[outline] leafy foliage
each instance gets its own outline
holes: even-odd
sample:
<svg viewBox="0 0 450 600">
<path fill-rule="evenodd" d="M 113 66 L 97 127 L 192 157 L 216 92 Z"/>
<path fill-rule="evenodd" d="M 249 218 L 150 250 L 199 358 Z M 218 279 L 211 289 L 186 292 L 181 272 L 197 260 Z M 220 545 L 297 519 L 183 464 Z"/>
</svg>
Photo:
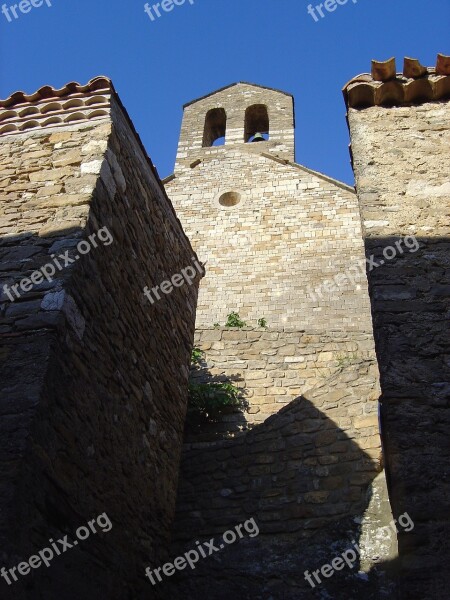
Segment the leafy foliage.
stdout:
<svg viewBox="0 0 450 600">
<path fill-rule="evenodd" d="M 199 348 L 198 347 L 194 347 L 192 351 L 191 360 L 192 365 L 198 365 L 200 364 L 203 357 L 204 352 Z"/>
<path fill-rule="evenodd" d="M 222 413 L 230 408 L 244 408 L 245 404 L 240 395 L 240 390 L 230 382 L 213 381 L 205 383 L 195 383 L 191 381 L 188 388 L 189 403 L 188 407 L 191 414 L 201 418 L 212 419 L 216 418 Z M 200 368 L 204 355 L 204 351 L 195 346 L 192 351 L 191 363 L 194 371 Z"/>
<path fill-rule="evenodd" d="M 189 407 L 191 411 L 209 419 L 214 419 L 224 412 L 228 408 L 243 408 L 243 403 L 239 395 L 239 389 L 230 383 L 189 383 Z"/>
<path fill-rule="evenodd" d="M 259 319 L 258 320 L 258 327 L 265 328 L 267 328 L 267 322 L 265 318 L 261 318 Z"/>
<path fill-rule="evenodd" d="M 242 320 L 237 312 L 232 311 L 227 317 L 227 321 L 225 325 L 227 327 L 234 327 L 241 328 L 246 326 L 246 323 Z"/>
</svg>

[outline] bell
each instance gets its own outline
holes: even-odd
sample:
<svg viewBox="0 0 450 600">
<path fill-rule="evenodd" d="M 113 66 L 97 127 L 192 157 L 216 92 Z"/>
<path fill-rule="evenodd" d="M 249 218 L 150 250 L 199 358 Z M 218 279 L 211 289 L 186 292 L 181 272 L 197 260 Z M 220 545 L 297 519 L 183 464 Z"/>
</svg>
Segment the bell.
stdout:
<svg viewBox="0 0 450 600">
<path fill-rule="evenodd" d="M 262 142 L 266 141 L 262 134 L 259 132 L 257 132 L 254 136 L 252 140 L 252 142 Z"/>
</svg>

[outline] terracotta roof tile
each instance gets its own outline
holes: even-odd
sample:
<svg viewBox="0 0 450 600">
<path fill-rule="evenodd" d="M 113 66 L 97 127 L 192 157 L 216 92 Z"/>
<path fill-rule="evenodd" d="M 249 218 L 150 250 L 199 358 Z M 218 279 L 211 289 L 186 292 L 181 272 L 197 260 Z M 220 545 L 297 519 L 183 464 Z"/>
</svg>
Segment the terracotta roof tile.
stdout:
<svg viewBox="0 0 450 600">
<path fill-rule="evenodd" d="M 12 94 L 6 99 L 0 101 L 0 134 L 14 134 L 33 128 L 41 128 L 49 126 L 66 125 L 75 121 L 87 121 L 108 116 L 110 111 L 110 96 L 115 93 L 113 84 L 109 78 L 102 76 L 91 79 L 85 86 L 75 82 L 69 82 L 63 87 L 59 89 L 47 85 L 42 87 L 33 94 L 27 94 L 21 90 Z"/>
<path fill-rule="evenodd" d="M 401 106 L 450 99 L 450 57 L 438 54 L 436 68 L 424 68 L 417 59 L 405 58 L 402 74 L 396 72 L 395 58 L 384 62 L 372 61 L 372 74 L 362 74 L 353 79 L 344 87 L 343 92 L 347 106 L 351 108 L 364 108 L 374 106 Z"/>
<path fill-rule="evenodd" d="M 78 93 L 84 94 L 102 90 L 108 90 L 113 91 L 114 89 L 112 82 L 108 77 L 100 76 L 92 79 L 85 85 L 81 85 L 76 82 L 70 82 L 61 88 L 57 89 L 48 85 L 42 87 L 33 94 L 27 94 L 22 91 L 18 91 L 12 94 L 6 99 L 0 101 L 0 107 L 10 107 L 18 104 L 33 103 L 50 98 L 59 98 Z"/>
</svg>

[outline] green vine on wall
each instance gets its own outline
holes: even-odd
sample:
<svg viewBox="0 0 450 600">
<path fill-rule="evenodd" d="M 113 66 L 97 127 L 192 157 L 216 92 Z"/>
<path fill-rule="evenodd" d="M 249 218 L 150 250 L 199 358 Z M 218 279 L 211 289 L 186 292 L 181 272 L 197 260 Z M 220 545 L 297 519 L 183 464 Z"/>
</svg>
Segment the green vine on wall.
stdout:
<svg viewBox="0 0 450 600">
<path fill-rule="evenodd" d="M 195 383 L 191 381 L 188 387 L 188 394 L 189 400 L 188 409 L 191 414 L 208 420 L 212 420 L 218 417 L 229 409 L 243 409 L 246 405 L 241 396 L 241 390 L 229 382 L 218 382 L 214 381 L 203 383 Z M 203 359 L 204 352 L 200 348 L 194 347 L 191 358 L 191 363 L 194 370 L 200 366 Z"/>
</svg>

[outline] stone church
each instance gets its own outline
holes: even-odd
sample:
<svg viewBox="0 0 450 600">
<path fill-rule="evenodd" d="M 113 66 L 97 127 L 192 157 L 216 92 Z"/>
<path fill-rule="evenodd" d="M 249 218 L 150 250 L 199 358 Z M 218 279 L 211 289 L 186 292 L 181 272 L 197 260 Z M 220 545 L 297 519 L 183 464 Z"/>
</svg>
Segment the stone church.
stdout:
<svg viewBox="0 0 450 600">
<path fill-rule="evenodd" d="M 203 261 L 208 261 L 207 273 L 201 286 L 197 311 L 197 326 L 210 326 L 216 322 L 224 322 L 231 309 L 237 309 L 243 319 L 256 324 L 259 317 L 264 317 L 270 326 L 321 329 L 325 320 L 328 327 L 364 331 L 371 328 L 370 308 L 365 273 L 357 273 L 355 282 L 347 281 L 337 294 L 325 292 L 317 299 L 312 290 L 338 272 L 344 272 L 364 256 L 359 209 L 354 189 L 295 163 L 294 100 L 290 94 L 240 82 L 185 105 L 174 175 L 165 180 L 165 186 L 186 233 Z M 223 137 L 224 145 L 215 146 L 214 141 Z M 251 141 L 258 132 L 262 141 Z"/>
<path fill-rule="evenodd" d="M 174 174 L 161 181 L 111 81 L 103 77 L 57 89 L 46 85 L 32 94 L 17 92 L 0 102 L 0 399 L 2 598 L 57 600 L 101 597 L 115 600 L 196 598 L 282 600 L 381 598 L 447 598 L 448 532 L 449 281 L 450 183 L 446 167 L 450 154 L 450 58 L 440 54 L 433 68 L 407 58 L 400 73 L 394 60 L 372 63 L 371 73 L 357 76 L 344 87 L 356 188 L 295 163 L 294 98 L 286 92 L 250 83 L 235 83 L 185 105 Z M 188 415 L 188 382 L 225 382 L 237 387 L 245 404 L 192 428 Z M 202 543 L 222 540 L 227 542 L 189 568 L 177 561 Z M 259 533 L 229 543 L 223 534 L 252 519 Z M 174 278 L 194 261 L 203 264 L 205 272 L 188 285 Z M 165 293 L 150 305 L 142 290 L 158 285 Z M 95 532 L 94 517 L 106 514 L 113 527 Z M 54 554 L 51 565 L 34 566 L 44 547 Z M 70 550 L 57 554 L 51 542 L 71 539 Z M 201 350 L 201 363 L 191 369 L 192 347 Z M 232 311 L 242 319 L 239 328 L 226 325 Z M 354 562 L 335 561 L 352 548 Z M 145 576 L 148 569 L 162 573 L 156 582 Z"/>
</svg>

